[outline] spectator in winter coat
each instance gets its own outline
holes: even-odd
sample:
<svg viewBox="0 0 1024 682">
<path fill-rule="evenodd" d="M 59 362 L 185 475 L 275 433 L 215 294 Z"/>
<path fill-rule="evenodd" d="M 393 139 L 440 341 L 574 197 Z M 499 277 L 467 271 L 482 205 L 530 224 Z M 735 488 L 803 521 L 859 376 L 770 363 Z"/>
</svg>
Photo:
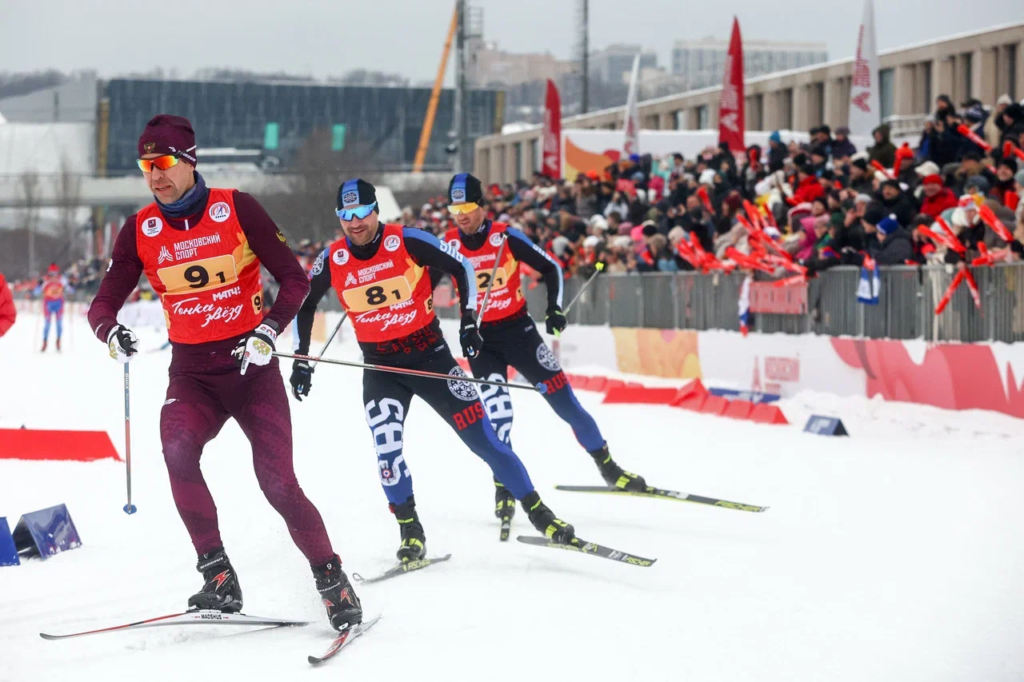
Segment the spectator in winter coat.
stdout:
<svg viewBox="0 0 1024 682">
<path fill-rule="evenodd" d="M 887 180 L 881 184 L 880 192 L 883 209 L 887 214 L 894 214 L 901 226 L 909 226 L 918 212 L 914 201 L 908 194 L 904 193 L 898 181 L 892 180 Z"/>
<path fill-rule="evenodd" d="M 850 131 L 848 127 L 842 126 L 836 129 L 835 134 L 835 138 L 832 143 L 831 150 L 833 159 L 840 163 L 844 162 L 843 160 L 853 156 L 857 151 L 856 147 L 849 139 Z"/>
<path fill-rule="evenodd" d="M 951 116 L 957 115 L 950 96 L 942 94 L 936 98 L 936 108 L 934 116 L 937 122 L 941 121 L 946 127 L 949 127 L 948 120 Z"/>
<path fill-rule="evenodd" d="M 984 129 L 984 138 L 989 145 L 993 147 L 998 147 L 1001 143 L 1003 130 L 999 124 L 1002 119 L 1002 114 L 1013 102 L 1009 95 L 1003 94 L 997 99 L 995 107 L 991 115 L 985 124 Z"/>
<path fill-rule="evenodd" d="M 985 124 L 989 116 L 980 104 L 976 104 L 964 112 L 963 116 L 965 123 L 969 129 L 979 137 L 984 139 L 984 130 Z M 959 153 L 961 156 L 969 151 L 974 150 L 984 154 L 984 150 L 974 142 L 968 136 L 962 136 Z"/>
<path fill-rule="evenodd" d="M 902 227 L 894 215 L 889 215 L 881 220 L 876 227 L 877 246 L 872 256 L 879 265 L 900 265 L 913 258 L 914 251 L 910 232 Z"/>
<path fill-rule="evenodd" d="M 971 149 L 960 159 L 960 164 L 955 173 L 955 181 L 954 192 L 964 193 L 970 178 L 975 177 L 982 177 L 985 181 L 985 193 L 996 181 L 995 175 L 982 162 L 982 154 L 976 149 Z"/>
<path fill-rule="evenodd" d="M 949 188 L 944 187 L 941 176 L 934 174 L 924 177 L 922 183 L 924 196 L 921 207 L 920 212 L 929 216 L 934 220 L 946 210 L 957 206 L 957 197 Z"/>
<path fill-rule="evenodd" d="M 877 161 L 887 168 L 891 168 L 894 164 L 895 158 L 896 147 L 890 140 L 890 129 L 888 125 L 882 124 L 873 130 L 873 136 L 875 141 L 875 145 L 868 148 L 869 161 Z"/>
<path fill-rule="evenodd" d="M 1003 111 L 997 124 L 1003 132 L 999 142 L 1000 149 L 1007 140 L 1013 142 L 1016 146 L 1021 147 L 1024 142 L 1024 107 L 1020 104 L 1011 104 Z"/>
<path fill-rule="evenodd" d="M 867 172 L 868 165 L 866 160 L 860 158 L 853 161 L 850 166 L 850 175 L 848 187 L 853 190 L 858 194 L 868 194 L 872 192 L 872 176 Z"/>
<path fill-rule="evenodd" d="M 785 160 L 789 155 L 787 148 L 783 143 L 779 131 L 773 131 L 769 138 L 769 148 L 768 169 L 771 174 L 784 169 Z"/>
<path fill-rule="evenodd" d="M 0 337 L 3 337 L 14 324 L 17 316 L 12 294 L 2 273 L 0 273 Z"/>
<path fill-rule="evenodd" d="M 998 163 L 996 169 L 996 181 L 990 190 L 988 196 L 996 200 L 1011 211 L 1015 211 L 1020 198 L 1016 191 L 1014 176 L 1017 171 L 1018 165 L 1014 158 L 1004 158 Z"/>
<path fill-rule="evenodd" d="M 808 164 L 798 166 L 797 173 L 797 186 L 794 191 L 793 197 L 788 202 L 794 206 L 803 203 L 810 203 L 816 198 L 824 196 L 825 191 L 815 174 L 813 168 Z"/>
</svg>

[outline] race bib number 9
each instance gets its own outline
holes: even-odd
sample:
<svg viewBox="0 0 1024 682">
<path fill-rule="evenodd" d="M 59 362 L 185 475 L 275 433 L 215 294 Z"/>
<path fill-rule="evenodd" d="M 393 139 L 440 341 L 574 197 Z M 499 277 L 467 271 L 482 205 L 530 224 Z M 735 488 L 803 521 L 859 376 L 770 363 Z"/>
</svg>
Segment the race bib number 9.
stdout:
<svg viewBox="0 0 1024 682">
<path fill-rule="evenodd" d="M 507 276 L 504 268 L 500 267 L 495 272 L 492 290 L 504 289 L 507 285 Z M 477 289 L 481 292 L 487 289 L 491 281 L 491 272 L 489 271 L 479 271 L 476 273 L 477 285 Z"/>
<path fill-rule="evenodd" d="M 157 273 L 168 294 L 194 293 L 216 288 L 235 283 L 237 279 L 236 265 L 233 257 L 229 253 L 216 257 L 180 264 L 159 269 Z"/>
<path fill-rule="evenodd" d="M 366 312 L 380 308 L 399 304 L 409 301 L 412 296 L 412 291 L 408 281 L 404 277 L 400 276 L 352 289 L 346 289 L 343 294 L 346 307 L 352 312 Z"/>
</svg>

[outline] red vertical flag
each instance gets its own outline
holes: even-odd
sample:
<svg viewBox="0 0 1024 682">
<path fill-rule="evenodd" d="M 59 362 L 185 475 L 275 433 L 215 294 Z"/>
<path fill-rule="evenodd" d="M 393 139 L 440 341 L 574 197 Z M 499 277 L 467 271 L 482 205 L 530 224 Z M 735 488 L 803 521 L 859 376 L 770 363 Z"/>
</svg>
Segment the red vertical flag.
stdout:
<svg viewBox="0 0 1024 682">
<path fill-rule="evenodd" d="M 541 172 L 548 177 L 554 179 L 561 178 L 561 151 L 560 146 L 561 112 L 560 99 L 556 84 L 548 78 L 546 97 L 545 101 L 542 158 Z"/>
<path fill-rule="evenodd" d="M 738 20 L 734 18 L 730 43 L 725 61 L 723 88 L 720 95 L 719 106 L 719 142 L 727 142 L 731 152 L 739 152 L 745 149 L 744 133 L 745 129 L 743 59 L 742 42 Z"/>
</svg>

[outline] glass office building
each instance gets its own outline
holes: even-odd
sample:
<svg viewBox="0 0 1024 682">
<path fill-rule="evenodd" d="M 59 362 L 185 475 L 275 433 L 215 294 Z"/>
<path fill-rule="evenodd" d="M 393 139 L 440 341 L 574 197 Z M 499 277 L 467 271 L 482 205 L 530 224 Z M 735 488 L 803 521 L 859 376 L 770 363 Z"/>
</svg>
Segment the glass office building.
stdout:
<svg viewBox="0 0 1024 682">
<path fill-rule="evenodd" d="M 157 113 L 170 113 L 187 117 L 194 125 L 200 150 L 214 148 L 261 152 L 263 157 L 273 157 L 285 168 L 314 131 L 326 131 L 324 138 L 334 152 L 355 146 L 374 169 L 393 170 L 408 168 L 414 160 L 431 92 L 430 88 L 408 88 L 341 86 L 304 83 L 221 82 L 166 80 L 114 79 L 101 83 L 100 99 L 105 100 L 109 122 L 106 153 L 106 171 L 112 175 L 134 171 L 138 137 L 148 120 Z M 470 138 L 499 132 L 502 124 L 502 93 L 495 90 L 472 90 L 468 91 Z M 427 167 L 446 165 L 449 160 L 445 150 L 453 124 L 454 91 L 445 89 L 441 94 L 425 163 Z"/>
</svg>

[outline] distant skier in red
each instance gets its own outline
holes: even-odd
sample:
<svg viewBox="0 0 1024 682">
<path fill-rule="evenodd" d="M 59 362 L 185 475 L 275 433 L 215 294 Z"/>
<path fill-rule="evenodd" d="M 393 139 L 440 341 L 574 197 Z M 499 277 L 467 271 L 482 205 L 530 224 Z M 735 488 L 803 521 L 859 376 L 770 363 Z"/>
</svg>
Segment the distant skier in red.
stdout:
<svg viewBox="0 0 1024 682">
<path fill-rule="evenodd" d="M 309 561 L 332 626 L 341 630 L 362 621 L 361 605 L 332 548 L 320 514 L 300 488 L 294 472 L 289 404 L 274 352 L 278 331 L 295 317 L 309 289 L 309 281 L 273 220 L 253 197 L 237 190 L 208 188 L 196 170 L 196 143 L 191 123 L 180 116 L 158 115 L 148 123 L 138 142 L 139 165 L 155 201 L 127 219 L 115 242 L 112 260 L 88 315 L 94 334 L 109 345 L 110 356 L 124 364 L 137 352 L 137 336 L 116 321 L 116 315 L 144 272 L 163 304 L 172 348 L 170 381 L 161 415 L 161 439 L 175 504 L 194 544 L 205 583 L 201 591 L 188 600 L 189 607 L 236 612 L 242 609 L 242 593 L 220 537 L 216 508 L 199 466 L 204 445 L 215 437 L 229 418 L 234 418 L 251 443 L 256 477 L 269 502 L 281 514 L 296 545 Z M 277 301 L 269 315 L 264 309 L 260 272 L 261 263 L 281 285 Z"/>
<path fill-rule="evenodd" d="M 56 351 L 61 351 L 62 325 L 66 293 L 74 293 L 74 288 L 69 285 L 56 263 L 51 263 L 47 273 L 35 289 L 34 294 L 43 296 L 43 310 L 45 318 L 44 327 L 44 336 L 41 353 L 47 350 L 50 327 L 52 318 L 56 319 Z"/>
</svg>

